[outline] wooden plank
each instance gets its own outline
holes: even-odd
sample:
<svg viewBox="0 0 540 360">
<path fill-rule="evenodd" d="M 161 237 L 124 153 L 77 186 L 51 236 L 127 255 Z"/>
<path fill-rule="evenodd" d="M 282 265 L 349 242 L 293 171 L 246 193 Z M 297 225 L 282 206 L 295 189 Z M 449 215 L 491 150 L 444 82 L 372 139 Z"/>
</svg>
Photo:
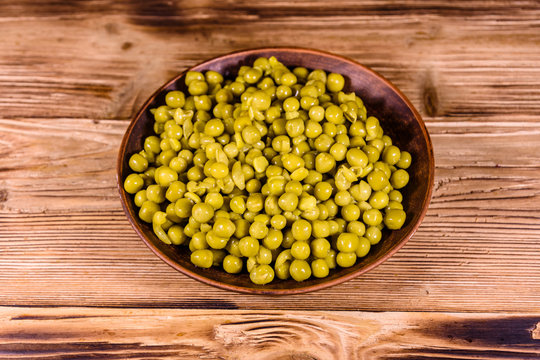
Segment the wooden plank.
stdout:
<svg viewBox="0 0 540 360">
<path fill-rule="evenodd" d="M 4 359 L 182 359 L 301 359 L 305 360 L 404 359 L 538 359 L 540 355 L 540 339 L 537 334 L 540 327 L 540 314 L 511 314 L 405 313 L 374 313 L 321 311 L 317 312 L 247 311 L 190 311 L 171 309 L 50 308 L 20 308 L 0 307 L 0 356 Z"/>
<path fill-rule="evenodd" d="M 154 0 L 119 2 L 96 1 L 39 3 L 27 0 L 0 5 L 0 153 L 0 304 L 43 305 L 80 305 L 205 308 L 392 310 L 495 311 L 525 312 L 540 309 L 540 256 L 537 250 L 540 239 L 540 142 L 540 4 L 536 1 L 410 1 L 397 4 L 393 1 L 321 1 L 300 3 L 287 1 L 169 2 Z M 193 64 L 233 50 L 276 44 L 313 47 L 349 56 L 377 70 L 397 85 L 423 114 L 433 139 L 436 159 L 436 185 L 432 204 L 423 225 L 405 248 L 385 264 L 365 276 L 332 289 L 284 298 L 255 297 L 233 294 L 201 285 L 170 269 L 147 250 L 129 226 L 121 210 L 115 187 L 114 170 L 116 153 L 129 119 L 158 85 Z"/>
<path fill-rule="evenodd" d="M 193 7 L 186 3 L 179 5 L 140 1 L 132 5 L 100 2 L 76 3 L 60 6 L 37 6 L 30 2 L 0 10 L 3 41 L 0 45 L 0 104 L 3 108 L 2 117 L 62 117 L 112 119 L 129 117 L 161 83 L 187 67 L 214 56 L 236 50 L 258 46 L 282 45 L 315 47 L 352 57 L 382 73 L 404 91 L 425 116 L 439 119 L 444 116 L 468 120 L 500 114 L 514 117 L 518 114 L 537 115 L 540 110 L 539 30 L 540 9 L 536 1 L 515 3 L 493 2 L 487 7 L 478 2 L 457 4 L 437 1 L 426 4 L 412 2 L 400 9 L 392 3 L 357 5 L 353 2 L 307 4 L 296 6 L 282 2 L 270 3 L 232 2 L 225 5 L 211 2 Z"/>
<path fill-rule="evenodd" d="M 537 142 L 540 126 L 531 121 L 520 131 L 502 121 L 483 123 L 467 123 L 468 130 L 440 121 L 430 125 L 437 159 L 436 185 L 431 207 L 421 228 L 403 250 L 375 271 L 338 287 L 315 293 L 283 298 L 256 297 L 233 294 L 202 285 L 172 270 L 153 255 L 136 236 L 122 212 L 115 187 L 114 170 L 116 151 L 127 121 L 97 121 L 77 119 L 0 119 L 0 129 L 4 146 L 0 176 L 0 190 L 3 194 L 0 213 L 0 288 L 0 304 L 48 305 L 101 304 L 107 305 L 203 307 L 293 309 L 326 309 L 329 303 L 336 309 L 387 310 L 421 310 L 427 308 L 455 311 L 525 311 L 540 307 L 540 255 L 536 250 L 540 237 L 539 205 L 540 195 L 540 170 L 534 157 L 540 146 Z M 501 144 L 508 144 L 510 151 L 499 151 Z"/>
</svg>

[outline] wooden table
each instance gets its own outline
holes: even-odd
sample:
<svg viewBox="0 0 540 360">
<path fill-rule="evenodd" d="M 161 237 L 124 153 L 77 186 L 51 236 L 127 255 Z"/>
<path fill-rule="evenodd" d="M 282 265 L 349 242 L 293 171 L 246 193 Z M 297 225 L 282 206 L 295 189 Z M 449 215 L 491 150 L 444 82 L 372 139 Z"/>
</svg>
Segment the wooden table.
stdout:
<svg viewBox="0 0 540 360">
<path fill-rule="evenodd" d="M 349 1 L 158 1 L 42 1 L 0 1 L 0 359 L 361 359 L 540 359 L 540 3 L 536 1 Z M 203 285 L 171 269 L 150 252 L 132 230 L 122 210 L 115 185 L 115 161 L 121 139 L 131 117 L 149 95 L 166 80 L 197 62 L 234 50 L 273 45 L 313 47 L 350 57 L 380 72 L 402 90 L 422 114 L 432 137 L 436 160 L 436 177 L 432 204 L 418 232 L 397 255 L 368 274 L 338 286 L 313 293 L 282 297 L 240 295 Z"/>
</svg>

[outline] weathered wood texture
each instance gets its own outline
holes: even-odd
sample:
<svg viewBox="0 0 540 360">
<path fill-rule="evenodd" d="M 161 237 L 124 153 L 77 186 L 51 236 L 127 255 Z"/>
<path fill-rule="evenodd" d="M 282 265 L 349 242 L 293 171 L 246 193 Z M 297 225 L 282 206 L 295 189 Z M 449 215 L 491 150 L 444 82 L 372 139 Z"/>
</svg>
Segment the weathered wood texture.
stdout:
<svg viewBox="0 0 540 360">
<path fill-rule="evenodd" d="M 37 2 L 28 1 L 0 2 L 0 256 L 0 304 L 27 306 L 65 305 L 212 308 L 452 311 L 540 311 L 540 4 L 536 1 L 432 1 L 382 2 L 186 1 L 182 2 L 134 1 Z M 211 288 L 180 275 L 156 258 L 136 236 L 124 216 L 115 187 L 114 166 L 120 140 L 131 116 L 155 89 L 173 75 L 198 62 L 233 50 L 272 45 L 313 47 L 348 56 L 380 72 L 404 92 L 423 115 L 432 137 L 436 159 L 436 184 L 431 207 L 418 233 L 395 257 L 367 275 L 334 288 L 311 294 L 278 298 L 239 295 Z"/>
<path fill-rule="evenodd" d="M 540 359 L 540 314 L 508 315 L 504 314 L 406 313 L 327 312 L 235 311 L 182 311 L 171 309 L 149 309 L 39 308 L 25 309 L 0 307 L 0 358 L 5 359 L 220 359 L 288 360 L 433 359 Z"/>
</svg>

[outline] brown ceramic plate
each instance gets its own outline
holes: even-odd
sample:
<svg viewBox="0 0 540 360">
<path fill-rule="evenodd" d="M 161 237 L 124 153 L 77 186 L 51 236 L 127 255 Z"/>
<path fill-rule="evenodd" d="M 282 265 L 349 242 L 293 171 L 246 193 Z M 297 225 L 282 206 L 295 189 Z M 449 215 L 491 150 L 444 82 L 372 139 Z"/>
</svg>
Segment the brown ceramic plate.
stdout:
<svg viewBox="0 0 540 360">
<path fill-rule="evenodd" d="M 117 165 L 117 181 L 123 207 L 134 229 L 150 249 L 165 262 L 177 270 L 201 282 L 221 288 L 245 293 L 278 295 L 302 293 L 321 289 L 347 281 L 372 269 L 386 260 L 399 250 L 417 230 L 427 210 L 431 197 L 434 178 L 434 159 L 431 141 L 425 125 L 420 116 L 406 97 L 387 80 L 380 75 L 352 60 L 339 56 L 315 50 L 296 48 L 264 48 L 237 52 L 218 57 L 195 66 L 189 70 L 200 71 L 214 70 L 222 73 L 226 78 L 235 74 L 241 65 L 251 65 L 256 58 L 275 56 L 288 67 L 303 66 L 309 69 L 322 69 L 343 74 L 347 80 L 345 90 L 356 92 L 364 102 L 369 115 L 378 117 L 385 133 L 389 135 L 400 149 L 407 150 L 412 154 L 413 164 L 408 170 L 410 177 L 410 182 L 403 191 L 403 204 L 407 214 L 407 219 L 402 229 L 390 232 L 385 231 L 381 242 L 373 247 L 368 255 L 351 268 L 335 270 L 326 278 L 322 279 L 313 278 L 299 283 L 293 280 L 284 281 L 276 279 L 270 284 L 260 286 L 252 284 L 248 274 L 231 275 L 216 267 L 205 269 L 199 268 L 190 263 L 189 251 L 186 246 L 177 247 L 164 244 L 153 234 L 151 226 L 139 220 L 137 214 L 139 209 L 134 205 L 133 197 L 123 190 L 123 181 L 130 172 L 128 160 L 132 154 L 142 149 L 144 138 L 153 132 L 153 118 L 148 110 L 164 103 L 165 93 L 172 90 L 185 90 L 184 79 L 185 71 L 164 85 L 151 96 L 132 120 L 124 136 L 120 149 Z"/>
</svg>

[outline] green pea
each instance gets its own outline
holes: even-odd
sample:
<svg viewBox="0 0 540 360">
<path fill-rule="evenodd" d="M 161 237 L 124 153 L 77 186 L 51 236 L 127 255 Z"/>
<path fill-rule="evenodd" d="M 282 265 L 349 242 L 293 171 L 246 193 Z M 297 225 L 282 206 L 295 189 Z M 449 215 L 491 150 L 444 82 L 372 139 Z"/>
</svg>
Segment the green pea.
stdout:
<svg viewBox="0 0 540 360">
<path fill-rule="evenodd" d="M 292 245 L 290 251 L 291 249 L 291 255 L 295 258 L 300 260 L 304 260 L 308 258 L 311 252 L 309 243 L 305 241 L 295 241 Z"/>
<path fill-rule="evenodd" d="M 381 191 L 377 191 L 373 193 L 369 199 L 369 204 L 375 209 L 381 209 L 387 206 L 389 201 L 389 197 L 385 192 Z"/>
<path fill-rule="evenodd" d="M 324 278 L 328 276 L 329 275 L 329 271 L 330 269 L 327 262 L 323 259 L 315 259 L 315 260 L 311 262 L 311 268 L 313 276 L 319 278 Z"/>
<path fill-rule="evenodd" d="M 256 267 L 250 272 L 250 280 L 255 284 L 259 285 L 263 285 L 268 283 L 272 281 L 274 278 L 275 273 L 271 266 L 267 265 L 260 265 Z"/>
<path fill-rule="evenodd" d="M 403 225 L 405 221 L 406 217 L 406 212 L 400 209 L 390 209 L 385 212 L 384 221 L 384 223 L 387 228 L 391 230 L 396 230 L 400 229 Z"/>
<path fill-rule="evenodd" d="M 370 241 L 366 238 L 364 237 L 360 237 L 359 239 L 359 243 L 358 247 L 355 252 L 357 257 L 364 257 L 369 253 L 371 246 L 371 245 Z"/>
<path fill-rule="evenodd" d="M 205 203 L 198 203 L 193 206 L 192 211 L 192 215 L 195 220 L 201 223 L 206 223 L 210 221 L 213 217 L 214 215 L 214 209 L 209 205 Z"/>
<path fill-rule="evenodd" d="M 377 244 L 381 240 L 382 236 L 381 230 L 375 226 L 371 226 L 366 229 L 366 232 L 364 236 L 368 239 L 371 245 Z"/>
<path fill-rule="evenodd" d="M 345 83 L 345 79 L 344 78 L 341 74 L 335 73 L 332 73 L 328 74 L 326 85 L 329 91 L 336 93 L 340 91 L 344 88 Z"/>
<path fill-rule="evenodd" d="M 367 225 L 371 226 L 375 226 L 379 225 L 383 220 L 383 217 L 381 213 L 378 209 L 373 209 L 373 208 L 364 211 L 362 216 L 363 222 Z"/>
<path fill-rule="evenodd" d="M 139 210 L 139 214 L 138 214 L 140 219 L 147 223 L 152 223 L 152 219 L 154 214 L 158 211 L 160 211 L 160 208 L 158 204 L 148 200 L 144 202 L 143 203 Z"/>
<path fill-rule="evenodd" d="M 387 177 L 384 172 L 378 169 L 375 169 L 369 173 L 367 177 L 368 184 L 370 185 L 373 190 L 377 191 L 381 190 L 387 186 L 389 182 Z"/>
<path fill-rule="evenodd" d="M 400 189 L 406 186 L 409 181 L 409 175 L 405 170 L 401 169 L 400 169 L 398 170 L 397 170 L 392 174 L 390 179 L 390 183 L 394 188 L 399 189 Z"/>
<path fill-rule="evenodd" d="M 336 261 L 338 265 L 344 268 L 352 267 L 356 262 L 357 256 L 355 252 L 339 252 L 336 257 Z"/>
<path fill-rule="evenodd" d="M 132 170 L 136 172 L 144 172 L 148 167 L 148 160 L 141 155 L 139 154 L 134 154 L 130 157 L 129 161 L 129 165 Z"/>
<path fill-rule="evenodd" d="M 204 250 L 197 250 L 191 253 L 191 262 L 195 265 L 199 267 L 205 268 L 209 268 L 212 266 L 213 262 L 213 252 L 207 249 L 202 249 Z"/>
<path fill-rule="evenodd" d="M 409 168 L 412 162 L 412 158 L 410 153 L 406 151 L 401 151 L 400 157 L 399 161 L 395 164 L 396 166 L 402 169 L 406 169 Z"/>
<path fill-rule="evenodd" d="M 294 238 L 295 239 L 299 241 L 306 241 L 311 237 L 312 227 L 311 223 L 306 220 L 302 219 L 294 222 L 293 223 L 291 227 L 292 234 Z"/>
<path fill-rule="evenodd" d="M 258 240 L 254 238 L 249 236 L 246 236 L 241 239 L 240 240 L 239 245 L 239 249 L 242 255 L 243 256 L 247 257 L 254 256 L 258 253 L 259 249 L 259 244 Z"/>
<path fill-rule="evenodd" d="M 343 233 L 338 236 L 336 243 L 337 250 L 341 252 L 352 252 L 356 251 L 357 247 L 358 247 L 359 239 L 357 235 L 352 233 Z"/>
<path fill-rule="evenodd" d="M 249 231 L 250 236 L 256 239 L 264 239 L 268 234 L 269 230 L 264 223 L 256 221 L 251 224 Z"/>
<path fill-rule="evenodd" d="M 144 185 L 144 181 L 142 177 L 140 175 L 136 174 L 131 174 L 126 177 L 126 178 L 124 182 L 124 187 L 125 191 L 131 194 L 134 194 L 141 190 Z"/>
<path fill-rule="evenodd" d="M 183 218 L 188 218 L 191 214 L 193 204 L 192 200 L 191 200 L 187 198 L 181 198 L 176 201 L 175 206 L 175 212 L 178 217 Z"/>
<path fill-rule="evenodd" d="M 388 164 L 390 165 L 394 165 L 400 160 L 401 154 L 399 148 L 393 145 L 390 146 L 385 148 L 383 152 L 383 161 Z"/>
<path fill-rule="evenodd" d="M 300 282 L 309 279 L 310 276 L 311 278 L 311 268 L 309 264 L 304 260 L 300 260 L 296 259 L 291 262 L 289 270 L 291 277 L 298 282 Z"/>
</svg>

